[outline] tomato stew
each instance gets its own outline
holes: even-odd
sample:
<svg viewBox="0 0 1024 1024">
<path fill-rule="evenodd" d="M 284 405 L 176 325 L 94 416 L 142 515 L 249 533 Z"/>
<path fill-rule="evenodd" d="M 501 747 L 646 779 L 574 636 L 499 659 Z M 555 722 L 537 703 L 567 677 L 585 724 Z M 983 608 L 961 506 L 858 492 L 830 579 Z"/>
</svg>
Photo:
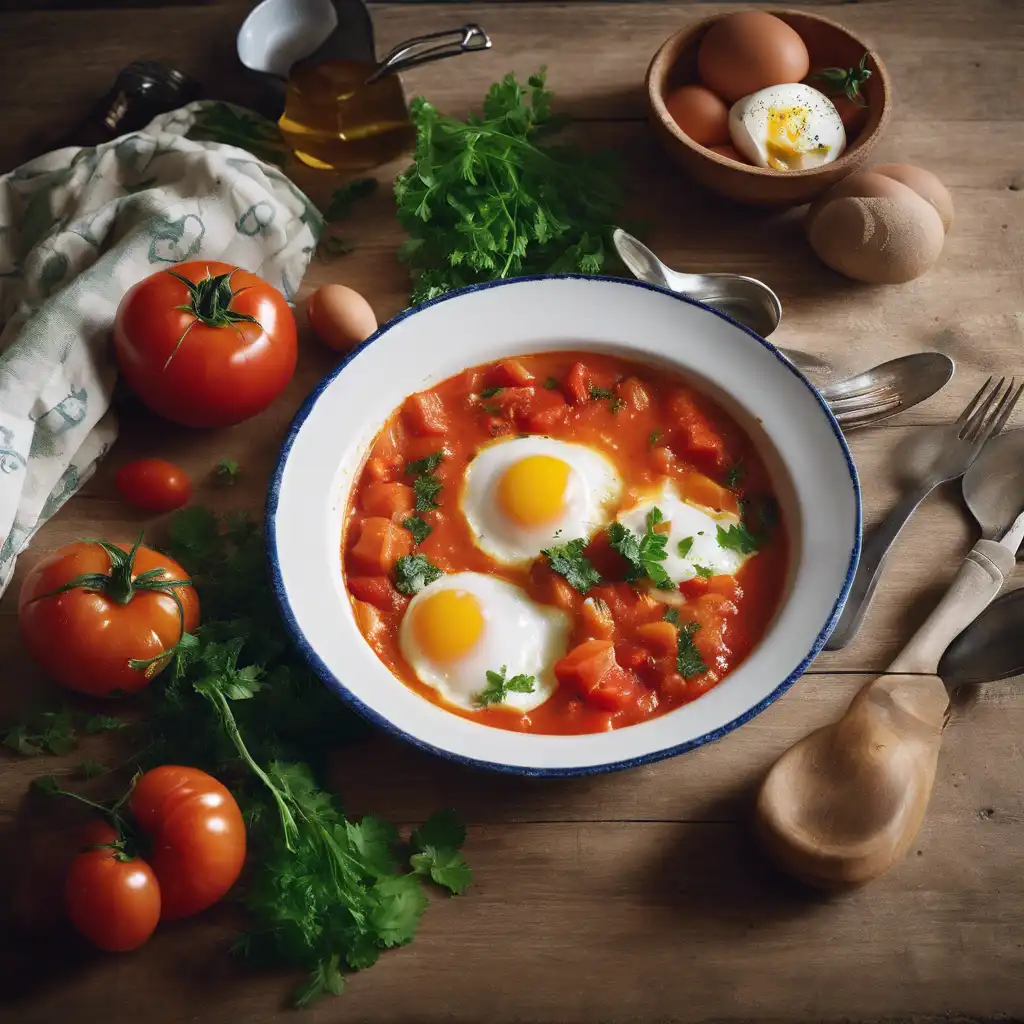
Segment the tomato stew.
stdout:
<svg viewBox="0 0 1024 1024">
<path fill-rule="evenodd" d="M 617 357 L 579 352 L 559 352 L 509 359 L 469 369 L 405 400 L 374 441 L 349 502 L 341 545 L 345 578 L 361 633 L 392 673 L 419 694 L 454 713 L 494 727 L 545 734 L 591 733 L 639 723 L 700 697 L 740 663 L 760 640 L 776 611 L 788 574 L 788 540 L 769 475 L 750 438 L 722 408 L 679 378 Z M 485 447 L 523 435 L 542 435 L 594 449 L 614 465 L 623 482 L 621 497 L 606 512 L 606 526 L 629 507 L 656 494 L 667 478 L 689 504 L 738 516 L 741 525 L 729 531 L 744 544 L 745 561 L 734 575 L 713 575 L 707 570 L 678 584 L 643 577 L 601 527 L 587 541 L 584 556 L 601 580 L 590 585 L 555 571 L 544 554 L 527 564 L 503 565 L 481 550 L 461 509 L 462 482 L 472 458 Z M 533 602 L 565 610 L 572 622 L 567 651 L 553 666 L 559 686 L 551 698 L 526 713 L 498 704 L 471 710 L 451 705 L 418 678 L 400 650 L 399 631 L 410 595 L 440 573 L 470 571 L 497 576 L 522 588 Z M 401 570 L 422 554 L 433 570 L 415 580 Z M 656 535 L 671 525 L 648 522 L 648 531 Z"/>
</svg>

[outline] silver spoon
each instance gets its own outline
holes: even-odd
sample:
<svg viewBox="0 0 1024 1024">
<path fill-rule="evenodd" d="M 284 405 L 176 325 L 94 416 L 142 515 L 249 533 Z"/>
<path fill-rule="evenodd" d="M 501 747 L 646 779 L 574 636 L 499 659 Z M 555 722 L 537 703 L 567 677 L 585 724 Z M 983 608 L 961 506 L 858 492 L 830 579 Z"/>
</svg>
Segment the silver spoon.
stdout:
<svg viewBox="0 0 1024 1024">
<path fill-rule="evenodd" d="M 992 682 L 1024 673 L 1024 589 L 1017 589 L 999 597 L 963 632 L 948 647 L 939 662 L 938 673 L 950 691 L 962 686 Z"/>
<path fill-rule="evenodd" d="M 782 314 L 781 301 L 768 286 L 753 278 L 729 273 L 697 274 L 680 273 L 670 268 L 645 245 L 621 228 L 616 228 L 613 233 L 613 241 L 620 257 L 628 268 L 637 278 L 705 303 L 725 313 L 763 337 L 767 337 L 778 328 Z M 800 367 L 797 354 L 782 349 L 784 355 Z"/>
<path fill-rule="evenodd" d="M 927 352 L 902 357 L 832 383 L 819 389 L 845 431 L 874 423 L 908 409 L 932 396 L 949 381 L 955 369 L 954 361 L 940 353 Z M 781 304 L 773 291 L 757 279 L 728 273 L 704 275 L 685 274 L 672 270 L 646 246 L 623 229 L 617 227 L 613 233 L 614 244 L 625 265 L 639 279 L 704 302 L 726 313 L 764 337 L 776 329 L 781 319 Z M 779 349 L 780 353 L 805 374 L 829 374 L 833 372 L 829 364 L 809 353 L 791 349 Z"/>
<path fill-rule="evenodd" d="M 939 352 L 922 352 L 899 357 L 853 375 L 820 387 L 819 392 L 828 404 L 845 432 L 891 417 L 924 401 L 943 388 L 955 373 L 955 362 L 949 357 Z"/>
<path fill-rule="evenodd" d="M 982 536 L 987 539 L 996 539 L 1005 534 L 1024 506 L 1024 428 L 1017 428 L 1000 433 L 991 438 L 964 476 L 962 485 L 965 502 L 981 528 Z"/>
</svg>

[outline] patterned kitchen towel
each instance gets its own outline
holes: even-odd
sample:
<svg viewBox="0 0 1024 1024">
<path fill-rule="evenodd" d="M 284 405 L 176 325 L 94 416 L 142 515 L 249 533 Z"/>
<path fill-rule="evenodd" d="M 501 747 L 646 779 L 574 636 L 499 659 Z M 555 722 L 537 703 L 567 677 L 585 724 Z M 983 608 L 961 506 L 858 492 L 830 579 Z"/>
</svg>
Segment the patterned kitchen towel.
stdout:
<svg viewBox="0 0 1024 1024">
<path fill-rule="evenodd" d="M 219 103 L 199 102 L 158 117 L 147 128 L 93 148 L 66 148 L 41 156 L 0 179 L 0 595 L 9 583 L 16 558 L 36 531 L 89 477 L 117 434 L 117 425 L 110 405 L 117 372 L 108 337 L 119 300 L 132 285 L 159 268 L 190 259 L 222 260 L 254 272 L 293 298 L 324 226 L 320 213 L 277 167 L 276 127 L 244 110 Z"/>
</svg>

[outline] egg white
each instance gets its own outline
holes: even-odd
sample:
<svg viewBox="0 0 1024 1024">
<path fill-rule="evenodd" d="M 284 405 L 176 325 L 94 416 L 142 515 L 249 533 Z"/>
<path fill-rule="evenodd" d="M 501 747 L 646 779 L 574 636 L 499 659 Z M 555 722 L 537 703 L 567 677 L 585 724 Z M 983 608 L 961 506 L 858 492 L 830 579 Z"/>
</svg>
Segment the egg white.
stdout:
<svg viewBox="0 0 1024 1024">
<path fill-rule="evenodd" d="M 535 604 L 521 588 L 499 578 L 474 572 L 463 572 L 445 576 L 426 587 L 412 599 L 399 626 L 399 647 L 420 681 L 435 689 L 449 703 L 465 709 L 478 709 L 477 695 L 488 686 L 486 671 L 500 671 L 505 665 L 508 679 L 520 674 L 535 676 L 534 689 L 529 693 L 511 692 L 500 706 L 524 713 L 538 707 L 551 697 L 558 685 L 553 672 L 554 663 L 566 653 L 571 626 L 569 616 L 559 609 Z M 441 664 L 432 659 L 419 645 L 412 629 L 412 618 L 419 604 L 443 589 L 467 592 L 476 597 L 485 624 L 477 645 L 458 660 Z"/>
<path fill-rule="evenodd" d="M 467 467 L 460 496 L 460 506 L 474 536 L 475 543 L 493 559 L 508 565 L 531 561 L 545 548 L 581 537 L 589 538 L 610 520 L 610 511 L 622 493 L 622 481 L 616 469 L 604 455 L 586 446 L 540 436 L 528 436 L 494 443 L 480 450 Z M 521 459 L 536 455 L 548 455 L 560 459 L 570 467 L 562 516 L 542 526 L 531 528 L 510 519 L 503 513 L 498 500 L 498 486 L 504 472 Z"/>
<path fill-rule="evenodd" d="M 750 557 L 720 545 L 717 538 L 718 526 L 727 531 L 731 525 L 739 525 L 740 519 L 731 512 L 706 510 L 683 500 L 671 481 L 665 481 L 660 492 L 644 499 L 618 515 L 617 521 L 641 537 L 645 533 L 647 516 L 651 509 L 656 507 L 661 511 L 664 521 L 670 524 L 666 549 L 666 558 L 661 564 L 675 585 L 698 576 L 696 565 L 710 569 L 714 575 L 734 575 Z M 688 538 L 693 538 L 687 554 L 682 557 L 679 552 L 679 543 Z"/>
<path fill-rule="evenodd" d="M 735 148 L 757 166 L 791 170 L 802 170 L 833 162 L 846 148 L 846 136 L 842 120 L 833 102 L 816 88 L 799 83 L 789 83 L 769 87 L 742 98 L 731 107 L 729 114 L 729 130 Z M 798 108 L 800 112 L 795 122 L 801 129 L 791 143 L 797 153 L 784 168 L 772 161 L 769 146 L 770 133 L 769 122 L 771 109 L 792 110 Z"/>
</svg>

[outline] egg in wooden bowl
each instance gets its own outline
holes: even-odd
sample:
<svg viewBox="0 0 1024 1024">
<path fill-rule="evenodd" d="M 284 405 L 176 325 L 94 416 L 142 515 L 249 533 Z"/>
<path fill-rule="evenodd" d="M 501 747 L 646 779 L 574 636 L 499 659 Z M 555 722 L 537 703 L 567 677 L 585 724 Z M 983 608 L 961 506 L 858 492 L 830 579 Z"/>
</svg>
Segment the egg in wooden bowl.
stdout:
<svg viewBox="0 0 1024 1024">
<path fill-rule="evenodd" d="M 700 184 L 728 198 L 755 205 L 792 206 L 810 202 L 863 164 L 878 142 L 889 118 L 892 100 L 889 77 L 880 57 L 855 35 L 829 19 L 807 13 L 750 11 L 712 17 L 679 30 L 660 47 L 648 69 L 646 83 L 651 124 L 666 154 Z"/>
</svg>

